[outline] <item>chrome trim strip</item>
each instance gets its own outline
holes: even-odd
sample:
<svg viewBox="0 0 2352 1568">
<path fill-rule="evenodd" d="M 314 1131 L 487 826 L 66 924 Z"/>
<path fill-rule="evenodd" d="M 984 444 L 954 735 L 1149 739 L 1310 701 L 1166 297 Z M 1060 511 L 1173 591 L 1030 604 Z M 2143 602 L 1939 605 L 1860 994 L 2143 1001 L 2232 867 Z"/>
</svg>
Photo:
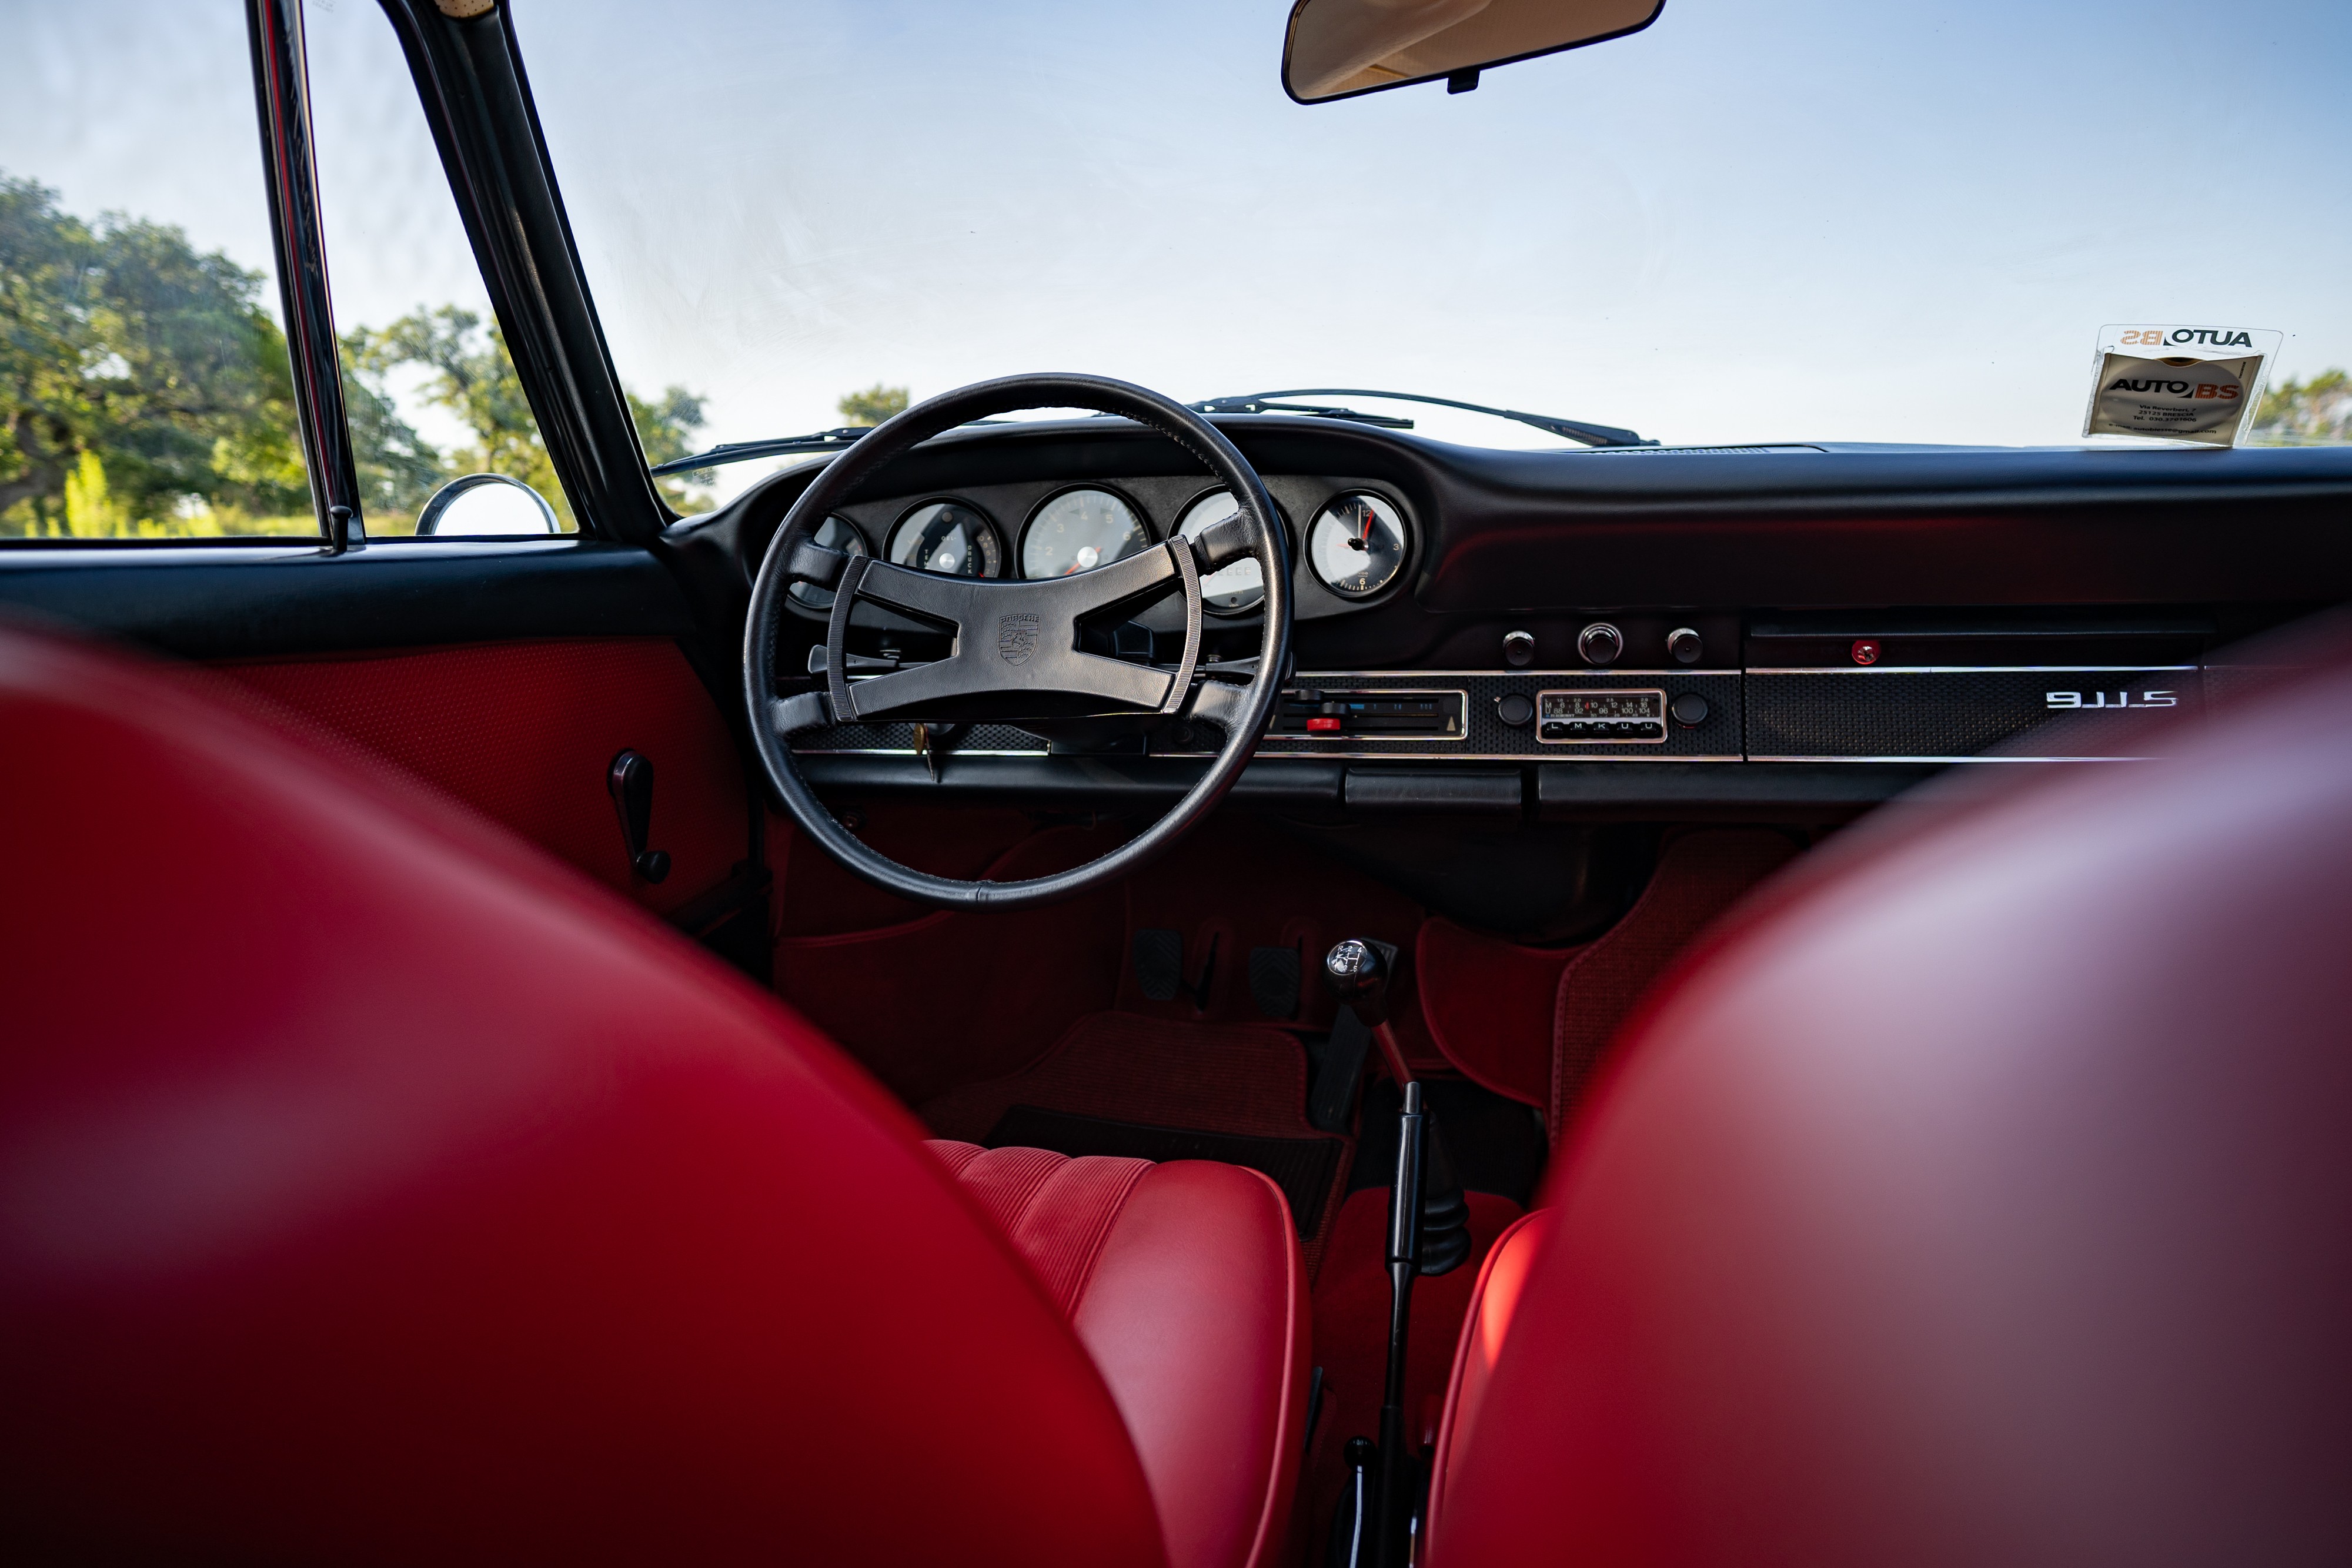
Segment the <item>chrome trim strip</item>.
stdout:
<svg viewBox="0 0 2352 1568">
<path fill-rule="evenodd" d="M 795 756 L 880 756 L 913 758 L 923 755 L 913 748 L 810 748 L 793 747 Z M 957 748 L 940 754 L 943 761 L 959 757 L 1010 757 L 1040 758 L 1053 755 L 1045 749 L 1025 750 Z"/>
<path fill-rule="evenodd" d="M 1297 672 L 1290 677 L 1292 681 L 1360 678 L 1406 679 L 1427 677 L 1472 677 L 1549 680 L 1644 677 L 1738 676 L 1743 673 L 1739 667 L 1685 667 L 1674 669 L 1542 668 L 1531 666 L 1522 669 L 1479 669 L 1320 672 Z"/>
<path fill-rule="evenodd" d="M 2027 756 L 1976 754 L 1951 756 L 1918 756 L 1900 755 L 1843 756 L 1758 755 L 1746 758 L 1751 762 L 1877 764 L 2046 763 L 2145 761 L 2156 758 L 2139 756 Z"/>
<path fill-rule="evenodd" d="M 2204 667 L 2198 664 L 2126 664 L 2104 665 L 1903 666 L 1887 665 L 1807 667 L 1750 667 L 1743 673 L 1751 675 L 1772 674 L 1977 674 L 2104 673 L 2162 673 L 2198 672 Z"/>
<path fill-rule="evenodd" d="M 1328 760 L 1495 762 L 1533 765 L 1570 762 L 1681 762 L 1731 763 L 1752 760 L 1737 754 L 1682 755 L 1636 754 L 1615 755 L 1512 753 L 1507 754 L 1421 753 L 1378 752 L 1369 753 L 1320 751 L 1309 754 L 1258 749 L 1252 756 L 1269 760 Z M 1214 756 L 1206 752 L 1153 752 L 1154 757 L 1193 758 Z"/>
</svg>

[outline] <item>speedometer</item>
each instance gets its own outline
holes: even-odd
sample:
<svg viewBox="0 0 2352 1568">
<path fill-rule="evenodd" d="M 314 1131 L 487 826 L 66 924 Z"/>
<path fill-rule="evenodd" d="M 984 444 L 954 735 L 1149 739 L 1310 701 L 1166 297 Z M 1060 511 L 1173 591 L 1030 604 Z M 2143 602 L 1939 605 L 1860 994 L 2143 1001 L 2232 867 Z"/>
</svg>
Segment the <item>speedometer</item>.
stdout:
<svg viewBox="0 0 2352 1568">
<path fill-rule="evenodd" d="M 1334 498 L 1317 514 L 1309 529 L 1307 555 L 1317 577 L 1336 593 L 1351 598 L 1369 597 L 1390 586 L 1402 568 L 1406 552 L 1406 532 L 1402 514 L 1387 498 L 1367 492 L 1354 492 Z"/>
<path fill-rule="evenodd" d="M 1097 569 L 1133 555 L 1146 547 L 1150 540 L 1142 518 L 1126 500 L 1105 488 L 1087 487 L 1065 490 L 1045 502 L 1031 518 L 1021 540 L 1021 576 L 1033 580 L 1066 576 Z"/>
<path fill-rule="evenodd" d="M 974 508 L 955 501 L 933 501 L 910 510 L 894 528 L 887 548 L 887 559 L 894 564 L 946 575 L 994 579 L 1003 575 L 1003 547 L 991 522 Z"/>
</svg>

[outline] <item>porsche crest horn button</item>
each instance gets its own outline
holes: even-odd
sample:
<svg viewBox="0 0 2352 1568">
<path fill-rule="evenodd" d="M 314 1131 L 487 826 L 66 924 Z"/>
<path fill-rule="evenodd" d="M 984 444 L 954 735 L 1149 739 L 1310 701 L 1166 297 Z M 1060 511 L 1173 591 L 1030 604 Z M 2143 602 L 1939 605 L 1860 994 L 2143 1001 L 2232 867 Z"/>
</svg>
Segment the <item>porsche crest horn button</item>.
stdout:
<svg viewBox="0 0 2352 1568">
<path fill-rule="evenodd" d="M 1035 652 L 1040 633 L 1039 617 L 1034 612 L 1006 613 L 999 618 L 996 641 L 1000 654 L 1008 664 L 1018 666 L 1026 664 Z"/>
</svg>

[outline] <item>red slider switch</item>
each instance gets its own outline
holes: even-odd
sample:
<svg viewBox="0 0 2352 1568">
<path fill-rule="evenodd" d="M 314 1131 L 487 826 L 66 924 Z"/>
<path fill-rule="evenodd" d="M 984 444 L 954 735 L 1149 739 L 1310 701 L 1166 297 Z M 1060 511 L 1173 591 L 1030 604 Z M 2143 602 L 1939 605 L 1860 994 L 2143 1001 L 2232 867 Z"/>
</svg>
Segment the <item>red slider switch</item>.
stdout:
<svg viewBox="0 0 2352 1568">
<path fill-rule="evenodd" d="M 1306 721 L 1307 733 L 1339 733 L 1342 728 L 1342 718 L 1336 716 L 1312 716 Z"/>
</svg>

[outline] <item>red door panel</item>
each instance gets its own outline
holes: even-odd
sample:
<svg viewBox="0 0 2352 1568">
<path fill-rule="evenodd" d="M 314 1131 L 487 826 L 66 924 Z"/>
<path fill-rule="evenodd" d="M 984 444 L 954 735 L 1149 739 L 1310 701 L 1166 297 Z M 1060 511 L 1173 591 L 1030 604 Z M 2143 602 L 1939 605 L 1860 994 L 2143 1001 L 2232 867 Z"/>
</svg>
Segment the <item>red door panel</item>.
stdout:
<svg viewBox="0 0 2352 1568">
<path fill-rule="evenodd" d="M 674 643 L 658 637 L 533 641 L 217 664 L 214 669 L 309 721 L 326 741 L 402 768 L 656 912 L 669 912 L 724 881 L 749 851 L 744 781 L 736 750 L 716 705 Z M 605 776 L 614 756 L 630 747 L 652 759 L 656 772 L 649 846 L 670 853 L 673 870 L 657 887 L 631 875 Z"/>
</svg>

